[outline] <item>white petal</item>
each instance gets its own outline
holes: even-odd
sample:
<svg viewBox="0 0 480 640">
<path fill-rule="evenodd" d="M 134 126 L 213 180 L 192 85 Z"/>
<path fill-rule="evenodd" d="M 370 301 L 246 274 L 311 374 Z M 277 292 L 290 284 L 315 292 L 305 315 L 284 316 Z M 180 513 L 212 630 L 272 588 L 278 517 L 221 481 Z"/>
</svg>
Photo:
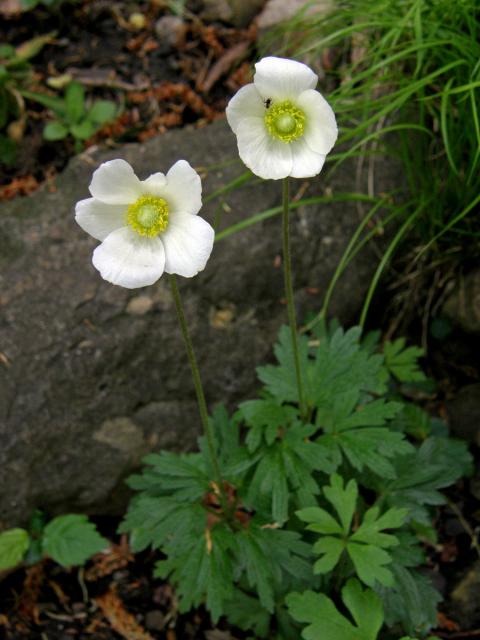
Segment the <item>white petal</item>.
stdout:
<svg viewBox="0 0 480 640">
<path fill-rule="evenodd" d="M 121 159 L 116 159 L 104 163 L 94 172 L 89 189 L 92 196 L 97 199 L 109 204 L 128 204 L 133 202 L 142 195 L 141 183 L 135 174 L 131 166 L 125 161 Z"/>
<path fill-rule="evenodd" d="M 325 161 L 325 155 L 317 153 L 311 150 L 305 142 L 304 138 L 301 138 L 290 143 L 293 163 L 292 169 L 289 175 L 295 178 L 304 178 L 316 176 L 321 170 Z"/>
<path fill-rule="evenodd" d="M 103 278 L 109 282 L 131 289 L 151 285 L 159 279 L 164 271 L 165 261 L 165 254 L 163 245 L 159 237 L 151 238 L 141 236 L 128 227 L 123 227 L 114 231 L 95 249 L 92 259 L 93 264 L 98 270 Z"/>
<path fill-rule="evenodd" d="M 226 114 L 228 122 L 234 133 L 237 133 L 238 126 L 242 119 L 246 117 L 263 117 L 265 114 L 265 107 L 263 99 L 253 83 L 251 83 L 241 88 L 233 97 L 229 102 L 226 109 Z"/>
<path fill-rule="evenodd" d="M 264 99 L 270 98 L 283 100 L 296 98 L 302 92 L 309 89 L 314 89 L 318 81 L 318 77 L 307 65 L 293 60 L 275 57 L 266 57 L 259 61 L 255 66 L 256 72 L 254 76 L 254 83 L 259 92 Z"/>
<path fill-rule="evenodd" d="M 168 229 L 161 237 L 165 250 L 165 271 L 170 274 L 174 273 L 186 277 L 191 277 L 204 269 L 213 247 L 215 233 L 212 227 L 202 217 L 183 213 L 178 213 L 170 217 Z"/>
<path fill-rule="evenodd" d="M 166 177 L 167 183 L 163 191 L 162 195 L 168 202 L 170 211 L 197 214 L 202 205 L 202 187 L 200 177 L 187 161 L 183 160 L 178 160 L 171 168 L 168 172 Z"/>
<path fill-rule="evenodd" d="M 103 240 L 113 231 L 125 225 L 126 213 L 127 205 L 110 205 L 93 198 L 89 198 L 80 201 L 76 204 L 75 211 L 75 219 L 82 229 L 98 240 Z"/>
<path fill-rule="evenodd" d="M 302 93 L 298 98 L 296 103 L 304 112 L 306 117 L 305 124 L 304 138 L 310 148 L 314 151 L 323 154 L 328 154 L 334 145 L 338 135 L 338 131 L 334 112 L 326 100 L 318 91 L 309 90 Z"/>
<path fill-rule="evenodd" d="M 143 193 L 146 195 L 151 195 L 161 197 L 164 192 L 165 187 L 167 183 L 166 176 L 162 173 L 158 172 L 149 176 L 147 179 L 141 182 Z"/>
<path fill-rule="evenodd" d="M 271 137 L 266 130 L 263 118 L 254 118 L 250 117 L 241 121 L 238 127 L 237 138 L 239 153 L 242 160 L 251 171 L 260 177 L 266 179 L 280 179 L 289 175 L 292 168 L 292 157 L 290 145 L 282 142 Z"/>
</svg>

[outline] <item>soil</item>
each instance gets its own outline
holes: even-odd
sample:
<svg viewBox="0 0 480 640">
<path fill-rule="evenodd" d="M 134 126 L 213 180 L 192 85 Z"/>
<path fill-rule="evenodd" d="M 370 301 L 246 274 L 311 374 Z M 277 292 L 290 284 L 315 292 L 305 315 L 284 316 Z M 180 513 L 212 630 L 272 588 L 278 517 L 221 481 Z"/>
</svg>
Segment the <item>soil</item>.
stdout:
<svg viewBox="0 0 480 640">
<path fill-rule="evenodd" d="M 162 2 L 113 2 L 101 0 L 85 0 L 76 3 L 64 2 L 54 11 L 41 6 L 32 11 L 3 16 L 0 1 L 0 41 L 16 47 L 39 35 L 53 32 L 52 40 L 30 61 L 31 72 L 27 90 L 61 97 L 62 92 L 50 89 L 48 85 L 62 80 L 66 74 L 86 87 L 89 100 L 106 99 L 115 101 L 121 111 L 115 121 L 102 127 L 84 146 L 99 144 L 111 146 L 131 141 L 143 141 L 170 128 L 195 123 L 201 126 L 224 114 L 227 99 L 248 80 L 256 29 L 236 29 L 219 23 L 206 24 L 186 8 L 183 18 L 178 18 L 173 37 L 171 25 L 156 33 L 155 26 L 160 18 L 171 15 Z M 15 162 L 10 166 L 0 163 L 0 200 L 32 192 L 44 181 L 52 178 L 78 150 L 71 137 L 59 142 L 49 142 L 43 139 L 42 132 L 46 123 L 52 119 L 52 112 L 32 100 L 25 99 L 26 127 L 18 142 Z M 133 27 L 128 18 L 133 14 L 141 15 L 144 23 L 141 29 Z"/>
</svg>

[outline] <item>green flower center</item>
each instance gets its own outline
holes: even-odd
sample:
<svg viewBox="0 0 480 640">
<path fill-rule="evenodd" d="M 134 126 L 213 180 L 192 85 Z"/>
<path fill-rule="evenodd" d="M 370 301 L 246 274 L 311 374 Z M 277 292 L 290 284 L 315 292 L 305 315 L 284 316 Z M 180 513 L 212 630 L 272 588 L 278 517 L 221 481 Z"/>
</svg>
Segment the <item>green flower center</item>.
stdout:
<svg viewBox="0 0 480 640">
<path fill-rule="evenodd" d="M 155 196 L 146 195 L 141 197 L 134 203 L 129 206 L 127 212 L 127 223 L 140 235 L 150 237 L 154 237 L 163 232 L 167 228 L 169 214 L 167 202 L 163 199 Z"/>
<path fill-rule="evenodd" d="M 305 126 L 305 116 L 304 112 L 289 101 L 284 102 L 272 105 L 268 108 L 264 119 L 267 130 L 271 136 L 284 142 L 289 143 L 303 135 Z"/>
</svg>

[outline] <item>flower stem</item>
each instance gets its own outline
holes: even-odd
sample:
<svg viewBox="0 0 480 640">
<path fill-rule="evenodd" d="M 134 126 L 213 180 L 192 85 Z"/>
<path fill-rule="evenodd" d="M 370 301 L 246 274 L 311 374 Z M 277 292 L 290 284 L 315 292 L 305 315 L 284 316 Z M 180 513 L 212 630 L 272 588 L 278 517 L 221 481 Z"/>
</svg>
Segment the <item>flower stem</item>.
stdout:
<svg viewBox="0 0 480 640">
<path fill-rule="evenodd" d="M 306 415 L 298 349 L 296 315 L 293 294 L 291 266 L 290 238 L 289 227 L 289 177 L 283 178 L 283 254 L 284 272 L 285 292 L 287 301 L 288 315 L 292 341 L 292 347 L 294 358 L 295 371 L 297 384 L 300 413 L 305 420 Z"/>
<path fill-rule="evenodd" d="M 199 370 L 185 316 L 180 294 L 177 283 L 176 276 L 172 274 L 170 278 L 171 291 L 174 299 L 178 318 L 190 365 L 197 398 L 198 406 L 202 424 L 208 447 L 211 462 L 223 509 L 225 514 L 227 514 L 227 506 L 218 458 L 216 453 L 214 432 L 209 417 L 204 393 Z"/>
</svg>

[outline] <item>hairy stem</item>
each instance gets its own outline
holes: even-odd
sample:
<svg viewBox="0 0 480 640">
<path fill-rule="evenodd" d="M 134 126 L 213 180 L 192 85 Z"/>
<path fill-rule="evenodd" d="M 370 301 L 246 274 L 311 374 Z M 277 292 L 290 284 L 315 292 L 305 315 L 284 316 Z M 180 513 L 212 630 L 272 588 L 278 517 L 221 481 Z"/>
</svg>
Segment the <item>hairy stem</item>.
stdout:
<svg viewBox="0 0 480 640">
<path fill-rule="evenodd" d="M 293 353 L 300 411 L 301 416 L 305 419 L 306 413 L 301 375 L 298 347 L 296 316 L 293 294 L 291 264 L 290 240 L 289 223 L 289 179 L 287 176 L 283 181 L 283 254 L 284 272 L 285 292 L 287 301 L 288 315 L 292 341 L 292 347 Z"/>
<path fill-rule="evenodd" d="M 219 495 L 224 513 L 228 515 L 227 502 L 225 496 L 223 483 L 219 464 L 215 446 L 215 438 L 211 422 L 209 418 L 206 402 L 199 370 L 185 316 L 180 294 L 177 283 L 176 276 L 172 274 L 170 278 L 171 291 L 174 299 L 178 318 L 190 365 L 197 398 L 198 406 L 202 424 L 207 443 L 215 481 L 218 487 Z"/>
</svg>

